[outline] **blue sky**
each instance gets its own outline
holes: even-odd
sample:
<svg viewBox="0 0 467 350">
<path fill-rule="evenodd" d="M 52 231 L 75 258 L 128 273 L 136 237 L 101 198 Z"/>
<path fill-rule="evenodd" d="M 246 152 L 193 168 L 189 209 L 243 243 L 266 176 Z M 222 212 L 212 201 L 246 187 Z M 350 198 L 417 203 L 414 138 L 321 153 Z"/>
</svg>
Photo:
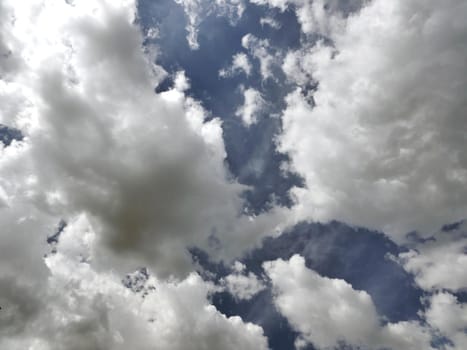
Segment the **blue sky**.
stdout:
<svg viewBox="0 0 467 350">
<path fill-rule="evenodd" d="M 467 208 L 466 110 L 467 5 L 461 0 L 438 1 L 432 0 L 209 0 L 27 1 L 3 0 L 0 7 L 0 224 L 0 349 L 62 350 L 138 349 L 376 349 L 463 349 L 467 347 L 467 227 L 465 223 Z"/>
</svg>

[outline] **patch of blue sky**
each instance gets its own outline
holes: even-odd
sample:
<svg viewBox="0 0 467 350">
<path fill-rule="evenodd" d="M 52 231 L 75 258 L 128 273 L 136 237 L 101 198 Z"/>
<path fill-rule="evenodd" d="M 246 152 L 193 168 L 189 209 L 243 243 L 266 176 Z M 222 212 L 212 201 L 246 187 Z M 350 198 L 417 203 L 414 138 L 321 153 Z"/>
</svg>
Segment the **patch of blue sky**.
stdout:
<svg viewBox="0 0 467 350">
<path fill-rule="evenodd" d="M 277 117 L 285 106 L 284 98 L 291 88 L 280 75 L 276 80 L 268 79 L 264 81 L 260 74 L 259 62 L 249 56 L 253 69 L 250 75 L 239 74 L 226 78 L 219 77 L 219 71 L 231 64 L 233 55 L 242 52 L 248 55 L 248 51 L 242 46 L 242 38 L 247 34 L 251 34 L 261 39 L 267 38 L 271 46 L 285 52 L 289 49 L 296 48 L 300 45 L 300 27 L 292 11 L 282 12 L 247 3 L 242 18 L 233 26 L 227 18 L 211 14 L 200 23 L 198 35 L 199 49 L 193 51 L 188 45 L 185 28 L 186 20 L 182 7 L 171 0 L 154 1 L 141 0 L 138 6 L 138 13 L 143 30 L 146 31 L 153 27 L 158 27 L 158 38 L 152 39 L 161 49 L 156 62 L 171 74 L 183 69 L 192 87 L 186 92 L 200 101 L 211 114 L 223 120 L 223 131 L 227 154 L 227 162 L 230 172 L 242 183 L 252 187 L 245 193 L 246 210 L 256 213 L 265 210 L 272 200 L 281 205 L 291 205 L 288 190 L 295 185 L 300 185 L 301 181 L 299 177 L 293 174 L 284 175 L 280 170 L 281 164 L 287 160 L 287 156 L 276 151 L 273 137 L 280 131 L 282 121 Z M 266 102 L 265 107 L 260 111 L 257 123 L 247 128 L 235 113 L 244 100 L 241 86 L 257 89 Z M 278 28 L 274 28 L 259 21 L 266 15 L 282 25 Z M 167 89 L 171 85 L 170 78 L 159 86 L 159 90 Z M 278 69 L 276 74 L 283 74 Z"/>
<path fill-rule="evenodd" d="M 0 124 L 0 142 L 2 142 L 5 146 L 9 146 L 14 140 L 20 141 L 24 138 L 20 130 L 5 126 Z"/>
</svg>

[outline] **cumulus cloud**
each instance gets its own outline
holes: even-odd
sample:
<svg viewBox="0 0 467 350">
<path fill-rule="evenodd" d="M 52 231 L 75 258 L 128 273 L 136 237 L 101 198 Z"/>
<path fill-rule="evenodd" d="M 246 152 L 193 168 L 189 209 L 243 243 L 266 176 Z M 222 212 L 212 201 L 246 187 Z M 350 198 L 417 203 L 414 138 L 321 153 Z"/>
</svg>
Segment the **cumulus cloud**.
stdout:
<svg viewBox="0 0 467 350">
<path fill-rule="evenodd" d="M 184 95 L 189 83 L 182 71 L 176 75 L 174 88 L 158 95 L 152 91 L 164 74 L 143 51 L 141 34 L 134 21 L 135 3 L 129 0 L 64 2 L 36 0 L 28 2 L 2 1 L 0 49 L 9 51 L 0 57 L 1 80 L 0 99 L 5 103 L 0 116 L 0 123 L 20 129 L 25 138 L 0 149 L 0 300 L 0 348 L 15 349 L 186 349 L 188 345 L 196 349 L 266 349 L 268 344 L 259 327 L 245 323 L 237 317 L 225 318 L 208 302 L 212 287 L 195 274 L 188 248 L 198 245 L 219 259 L 231 259 L 249 245 L 260 243 L 262 234 L 270 233 L 278 222 L 275 213 L 254 217 L 241 216 L 243 187 L 231 179 L 224 166 L 225 154 L 220 120 L 205 121 L 206 113 L 198 102 Z M 155 287 L 148 288 L 143 296 L 125 287 L 121 282 L 122 272 L 130 272 L 147 265 Z M 66 224 L 52 252 L 46 238 L 56 234 L 63 219 Z"/>
<path fill-rule="evenodd" d="M 250 54 L 258 60 L 260 65 L 260 73 L 263 79 L 273 78 L 273 74 L 272 67 L 278 62 L 277 54 L 270 45 L 269 40 L 265 39 L 260 39 L 253 35 L 254 34 L 249 33 L 242 37 L 242 45 L 245 49 L 249 50 Z"/>
<path fill-rule="evenodd" d="M 336 28 L 344 26 L 344 21 L 346 17 L 361 9 L 360 8 L 371 1 L 366 0 L 250 0 L 250 2 L 259 5 L 266 5 L 270 7 L 277 8 L 282 11 L 289 9 L 293 9 L 303 32 L 306 36 L 312 37 L 318 35 L 320 36 L 331 37 Z"/>
<path fill-rule="evenodd" d="M 406 349 L 431 349 L 430 341 L 431 337 L 429 330 L 425 329 L 418 323 L 413 321 L 409 322 L 390 323 L 384 326 L 380 326 L 380 321 L 371 297 L 366 292 L 354 290 L 351 285 L 342 280 L 323 277 L 305 266 L 305 261 L 300 255 L 294 255 L 287 262 L 281 259 L 264 263 L 263 267 L 271 281 L 275 295 L 274 302 L 279 311 L 286 317 L 294 329 L 300 333 L 300 337 L 296 342 L 297 349 L 311 343 L 320 349 L 331 349 L 343 344 L 373 348 Z"/>
<path fill-rule="evenodd" d="M 430 238 L 418 244 L 408 252 L 403 253 L 399 255 L 400 260 L 404 268 L 409 272 L 414 274 L 417 283 L 425 290 L 433 290 L 448 289 L 452 291 L 458 291 L 467 290 L 467 277 L 465 271 L 467 264 L 467 240 L 466 223 L 453 230 L 446 232 L 442 231 Z"/>
<path fill-rule="evenodd" d="M 284 131 L 278 142 L 279 150 L 290 155 L 292 168 L 305 178 L 306 188 L 296 188 L 292 192 L 296 199 L 298 215 L 321 221 L 336 219 L 385 231 L 395 239 L 403 239 L 405 233 L 415 230 L 428 235 L 446 223 L 463 219 L 467 210 L 467 159 L 463 150 L 465 143 L 466 86 L 467 27 L 464 20 L 467 10 L 466 2 L 453 0 L 442 4 L 437 1 L 375 1 L 369 2 L 358 12 L 347 18 L 332 14 L 337 20 L 323 29 L 321 24 L 309 30 L 323 31 L 333 43 L 307 41 L 299 50 L 289 52 L 283 66 L 289 80 L 297 84 L 299 88 L 287 97 L 287 107 L 283 115 Z"/>
<path fill-rule="evenodd" d="M 242 88 L 243 92 L 244 100 L 243 105 L 238 108 L 236 112 L 236 116 L 240 116 L 245 126 L 249 126 L 257 122 L 257 115 L 261 110 L 264 106 L 264 101 L 259 91 L 252 88 Z"/>
<path fill-rule="evenodd" d="M 249 0 L 253 3 L 260 5 L 266 5 L 278 8 L 283 11 L 292 7 L 295 11 L 297 19 L 301 26 L 302 30 L 305 34 L 316 34 L 329 35 L 335 26 L 340 24 L 343 17 L 342 12 L 342 5 L 343 1 L 339 0 L 256 0 Z M 361 3 L 363 0 L 352 0 L 347 2 L 347 6 L 351 7 Z"/>
<path fill-rule="evenodd" d="M 459 303 L 455 296 L 445 292 L 441 292 L 432 296 L 430 300 L 430 306 L 425 315 L 427 322 L 438 329 L 441 333 L 451 341 L 451 344 L 448 344 L 446 348 L 450 350 L 459 350 L 467 348 L 467 336 L 466 332 L 467 324 L 467 305 Z"/>
<path fill-rule="evenodd" d="M 228 77 L 232 76 L 241 72 L 244 72 L 248 77 L 251 73 L 252 67 L 247 55 L 244 53 L 240 52 L 240 53 L 235 54 L 232 59 L 232 63 L 229 67 L 225 69 L 221 69 L 219 72 L 219 76 L 222 77 Z"/>
<path fill-rule="evenodd" d="M 98 232 L 94 250 L 95 260 L 104 265 L 129 269 L 146 265 L 164 275 L 189 273 L 192 262 L 186 248 L 197 246 L 207 250 L 216 250 L 215 254 L 234 257 L 243 244 L 258 243 L 261 237 L 251 232 L 269 232 L 272 221 L 241 217 L 242 202 L 239 196 L 244 188 L 228 178 L 224 165 L 225 153 L 219 119 L 204 122 L 205 113 L 200 104 L 183 94 L 189 83 L 181 72 L 175 78 L 175 88 L 159 95 L 153 94 L 153 86 L 162 78 L 141 51 L 141 38 L 138 29 L 132 25 L 134 5 L 131 1 L 113 5 L 106 3 L 71 5 L 61 2 L 47 7 L 39 1 L 36 8 L 10 4 L 16 20 L 9 35 L 16 39 L 17 45 L 11 47 L 14 57 L 24 65 L 6 84 L 9 88 L 3 95 L 19 96 L 13 121 L 25 134 L 25 140 L 14 147 L 5 148 L 1 172 L 3 195 L 18 217 L 26 214 L 20 210 L 22 201 L 35 205 L 37 211 L 55 217 L 55 224 L 61 219 L 68 220 L 84 212 L 88 216 L 94 231 Z M 218 243 L 228 231 L 235 237 L 235 243 L 220 247 Z M 54 230 L 49 222 L 48 230 L 38 227 L 38 235 L 46 236 Z M 33 31 L 36 27 L 46 28 L 41 32 Z"/>
<path fill-rule="evenodd" d="M 225 317 L 210 304 L 210 294 L 220 289 L 196 274 L 188 250 L 195 246 L 208 252 L 213 259 L 229 261 L 260 242 L 265 235 L 276 233 L 298 217 L 325 220 L 336 218 L 397 233 L 415 229 L 423 230 L 465 216 L 466 160 L 459 147 L 465 141 L 461 119 L 466 103 L 461 101 L 465 87 L 465 43 L 464 4 L 451 0 L 440 12 L 438 1 L 395 1 L 390 4 L 375 1 L 348 19 L 326 1 L 295 3 L 305 35 L 317 30 L 333 39 L 334 46 L 305 44 L 301 49 L 289 52 L 282 67 L 290 82 L 300 87 L 288 97 L 284 117 L 284 133 L 278 140 L 279 149 L 291 154 L 291 167 L 306 178 L 307 188 L 292 190 L 297 200 L 294 212 L 276 207 L 258 216 L 244 216 L 241 195 L 246 188 L 233 180 L 224 165 L 226 156 L 220 119 L 208 118 L 200 103 L 184 94 L 191 84 L 182 71 L 175 75 L 173 88 L 158 95 L 153 90 L 166 74 L 142 48 L 143 37 L 135 23 L 135 0 L 110 1 L 6 0 L 0 2 L 0 123 L 19 129 L 25 137 L 0 148 L 0 348 L 52 350 L 71 349 L 267 349 L 267 341 L 260 327 L 242 321 L 239 317 Z M 340 280 L 325 278 L 306 268 L 303 259 L 296 256 L 287 262 L 279 260 L 263 265 L 274 287 L 276 306 L 301 335 L 296 347 L 310 342 L 323 349 L 342 343 L 402 349 L 429 349 L 430 331 L 413 321 L 382 325 L 369 295 Z M 463 290 L 463 251 L 448 238 L 436 238 L 436 244 L 429 241 L 401 257 L 405 268 L 416 275 L 417 282 L 426 289 Z M 445 292 L 435 295 L 424 317 L 433 328 L 450 338 L 458 349 L 465 345 L 464 322 L 465 307 Z M 196 29 L 204 15 L 224 14 L 233 22 L 241 16 L 244 2 L 235 0 L 210 2 L 178 0 L 187 13 L 190 46 L 197 48 Z M 240 300 L 248 300 L 265 288 L 264 281 L 237 263 L 233 272 L 222 280 L 221 286 Z M 248 34 L 241 43 L 259 63 L 263 80 L 271 78 L 281 56 L 267 41 Z M 243 89 L 245 103 L 236 111 L 246 125 L 253 124 L 264 101 L 256 89 Z M 251 64 L 245 54 L 234 55 L 231 70 L 250 74 Z M 146 266 L 148 271 L 136 286 L 124 274 Z M 459 324 L 453 325 L 439 310 L 446 307 Z M 276 0 L 269 3 L 284 9 L 293 2 Z M 52 250 L 46 241 L 51 235 L 56 242 Z M 450 277 L 442 276 L 449 269 L 456 271 Z M 319 81 L 316 90 L 304 91 Z M 156 38 L 157 29 L 145 33 Z M 423 52 L 423 63 L 416 55 Z"/>
<path fill-rule="evenodd" d="M 85 216 L 81 216 L 67 226 L 63 232 L 55 254 L 48 256 L 45 260 L 50 272 L 46 294 L 39 297 L 33 290 L 19 292 L 8 280 L 1 280 L 2 288 L 0 322 L 0 347 L 7 349 L 23 349 L 28 348 L 53 350 L 72 349 L 178 349 L 248 349 L 267 349 L 267 342 L 260 327 L 244 322 L 238 317 L 226 317 L 218 312 L 209 302 L 208 295 L 216 289 L 212 284 L 205 282 L 195 272 L 180 281 L 165 281 L 149 276 L 138 293 L 125 287 L 116 274 L 99 272 L 83 259 L 88 254 L 94 235 Z"/>
<path fill-rule="evenodd" d="M 228 275 L 221 280 L 221 284 L 236 298 L 240 300 L 248 300 L 266 288 L 265 284 L 252 272 L 245 274 L 245 265 L 237 261 L 236 261 L 233 268 L 233 273 Z"/>
<path fill-rule="evenodd" d="M 272 17 L 262 17 L 261 19 L 260 17 L 260 22 L 261 26 L 263 26 L 267 25 L 274 29 L 278 29 L 281 28 L 281 23 L 276 20 Z"/>
</svg>

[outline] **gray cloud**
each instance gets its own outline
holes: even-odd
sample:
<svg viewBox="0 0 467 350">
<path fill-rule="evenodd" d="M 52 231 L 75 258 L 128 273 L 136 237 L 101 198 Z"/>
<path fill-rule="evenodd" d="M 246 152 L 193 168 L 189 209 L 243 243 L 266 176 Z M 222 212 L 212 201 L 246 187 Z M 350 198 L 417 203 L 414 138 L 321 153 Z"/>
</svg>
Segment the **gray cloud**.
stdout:
<svg viewBox="0 0 467 350">
<path fill-rule="evenodd" d="M 212 236 L 222 242 L 225 235 L 234 235 L 237 243 L 223 246 L 223 252 L 218 252 L 219 258 L 234 256 L 252 243 L 256 243 L 269 229 L 252 218 L 241 217 L 242 201 L 239 196 L 245 188 L 231 180 L 224 166 L 225 153 L 220 122 L 216 119 L 204 123 L 206 113 L 196 101 L 184 97 L 182 86 L 156 96 L 152 86 L 160 80 L 159 69 L 148 62 L 149 58 L 142 54 L 140 32 L 131 24 L 132 12 L 131 2 L 122 7 L 80 5 L 70 6 L 64 3 L 55 8 L 47 7 L 34 14 L 32 23 L 18 22 L 11 35 L 17 35 L 28 64 L 9 84 L 30 103 L 17 106 L 26 138 L 12 155 L 12 169 L 5 168 L 1 175 L 9 185 L 5 188 L 7 196 L 14 196 L 13 188 L 28 188 L 27 198 L 40 210 L 55 217 L 57 222 L 62 218 L 68 220 L 82 213 L 87 215 L 97 236 L 94 256 L 103 264 L 117 268 L 121 265 L 127 270 L 147 264 L 163 275 L 188 273 L 192 268 L 187 248 L 195 245 L 213 251 Z M 43 25 L 55 11 L 63 11 L 62 17 L 70 19 L 47 26 L 49 32 L 38 33 L 34 40 L 21 37 L 32 26 Z M 17 7 L 18 16 L 29 16 L 28 9 Z M 96 18 L 88 16 L 88 10 L 94 10 Z"/>
</svg>

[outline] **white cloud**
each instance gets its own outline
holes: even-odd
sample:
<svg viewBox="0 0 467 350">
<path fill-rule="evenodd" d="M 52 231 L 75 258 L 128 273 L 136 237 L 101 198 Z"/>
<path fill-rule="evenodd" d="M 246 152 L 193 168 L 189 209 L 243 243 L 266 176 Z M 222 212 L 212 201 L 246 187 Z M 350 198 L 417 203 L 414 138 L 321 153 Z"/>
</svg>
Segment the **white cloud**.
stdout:
<svg viewBox="0 0 467 350">
<path fill-rule="evenodd" d="M 183 92 L 189 89 L 190 88 L 190 84 L 188 79 L 186 76 L 184 71 L 179 71 L 181 72 L 177 72 L 177 73 L 174 80 L 174 89 L 180 92 Z"/>
<path fill-rule="evenodd" d="M 245 266 L 237 261 L 233 267 L 234 272 L 228 275 L 220 281 L 221 285 L 225 286 L 228 292 L 238 299 L 243 300 L 248 300 L 258 293 L 266 288 L 264 284 L 254 273 L 250 272 L 247 274 L 244 273 Z"/>
<path fill-rule="evenodd" d="M 275 54 L 271 49 L 269 41 L 266 39 L 260 39 L 249 33 L 242 37 L 242 46 L 250 51 L 251 55 L 259 61 L 260 65 L 260 73 L 263 79 L 273 78 L 272 66 L 276 63 L 278 59 Z"/>
<path fill-rule="evenodd" d="M 257 122 L 257 115 L 261 110 L 264 106 L 264 101 L 259 91 L 258 91 L 253 88 L 246 88 L 248 89 L 243 88 L 244 103 L 236 111 L 236 115 L 242 118 L 242 120 L 245 126 L 249 126 Z"/>
<path fill-rule="evenodd" d="M 343 25 L 344 13 L 346 8 L 352 9 L 360 7 L 366 0 L 349 0 L 345 1 L 339 0 L 250 0 L 250 2 L 260 5 L 266 5 L 278 8 L 283 11 L 289 8 L 294 8 L 297 19 L 301 26 L 302 31 L 306 34 L 314 34 L 318 33 L 322 35 L 329 36 L 335 28 Z"/>
<path fill-rule="evenodd" d="M 187 32 L 187 40 L 189 45 L 192 50 L 195 50 L 199 48 L 198 37 L 198 30 L 200 25 L 204 20 L 207 17 L 211 15 L 224 16 L 228 18 L 229 22 L 233 25 L 241 18 L 244 10 L 244 5 L 243 0 L 214 0 L 216 1 L 208 0 L 174 0 L 175 2 L 183 7 L 187 20 L 187 24 L 186 28 Z"/>
<path fill-rule="evenodd" d="M 232 59 L 232 63 L 229 67 L 225 69 L 221 69 L 219 72 L 219 76 L 222 77 L 229 77 L 234 75 L 243 71 L 248 77 L 251 73 L 252 67 L 247 55 L 244 53 L 238 53 L 234 55 Z"/>
<path fill-rule="evenodd" d="M 296 209 L 300 216 L 322 221 L 336 219 L 385 231 L 395 239 L 401 239 L 406 232 L 417 230 L 424 234 L 434 232 L 445 223 L 463 219 L 467 210 L 467 159 L 463 150 L 465 142 L 466 87 L 467 53 L 465 16 L 467 12 L 467 4 L 461 0 L 441 4 L 437 1 L 383 1 L 377 0 L 369 3 L 358 13 L 328 28 L 329 35 L 333 41 L 333 49 L 321 42 L 316 45 L 305 44 L 302 49 L 289 53 L 283 67 L 290 80 L 296 82 L 305 89 L 308 83 L 318 82 L 316 91 L 306 91 L 306 98 L 298 90 L 288 96 L 286 109 L 283 116 L 284 132 L 279 141 L 279 149 L 290 154 L 293 169 L 305 178 L 307 188 L 292 191 L 297 200 Z M 308 103 L 312 95 L 312 106 Z"/>
<path fill-rule="evenodd" d="M 279 311 L 286 317 L 294 329 L 300 333 L 301 337 L 297 339 L 296 346 L 300 348 L 307 343 L 311 343 L 320 349 L 329 349 L 337 347 L 341 341 L 351 345 L 374 348 L 405 349 L 431 349 L 429 332 L 416 322 L 401 322 L 380 327 L 380 321 L 371 297 L 365 292 L 354 290 L 351 285 L 342 280 L 323 277 L 312 270 L 306 268 L 304 258 L 294 254 L 287 262 L 281 259 L 264 263 L 263 266 L 272 283 L 275 295 L 274 302 Z"/>
<path fill-rule="evenodd" d="M 260 17 L 260 22 L 261 26 L 267 25 L 274 29 L 278 29 L 281 28 L 281 23 L 275 20 L 274 18 L 270 17 L 262 17 L 261 19 Z"/>
<path fill-rule="evenodd" d="M 465 331 L 467 327 L 467 305 L 459 303 L 453 295 L 444 292 L 433 295 L 430 300 L 430 306 L 425 315 L 427 322 L 438 329 L 445 336 L 453 342 L 452 346 L 448 344 L 447 349 L 452 350 L 459 350 L 467 348 L 467 335 Z"/>
<path fill-rule="evenodd" d="M 50 272 L 46 295 L 36 295 L 36 290 L 17 290 L 11 281 L 1 280 L 2 290 L 0 298 L 2 305 L 0 316 L 0 347 L 7 349 L 23 349 L 28 348 L 52 350 L 115 349 L 189 349 L 267 349 L 267 342 L 260 327 L 243 321 L 238 317 L 226 317 L 218 312 L 208 301 L 208 296 L 215 288 L 194 273 L 179 281 L 164 281 L 151 276 L 146 282 L 142 291 L 135 293 L 124 287 L 116 274 L 95 271 L 90 264 L 82 261 L 84 256 L 88 255 L 89 239 L 93 234 L 85 217 L 81 217 L 67 226 L 58 245 L 58 252 L 45 259 Z M 83 230 L 88 225 L 88 234 L 83 236 Z M 23 322 L 29 316 L 29 322 Z"/>
<path fill-rule="evenodd" d="M 447 289 L 455 291 L 467 290 L 467 278 L 465 269 L 467 265 L 467 240 L 466 225 L 464 224 L 457 229 L 449 232 L 439 232 L 431 239 L 416 245 L 416 249 L 399 255 L 400 260 L 404 268 L 409 272 L 414 274 L 416 282 L 425 290 Z"/>
</svg>

